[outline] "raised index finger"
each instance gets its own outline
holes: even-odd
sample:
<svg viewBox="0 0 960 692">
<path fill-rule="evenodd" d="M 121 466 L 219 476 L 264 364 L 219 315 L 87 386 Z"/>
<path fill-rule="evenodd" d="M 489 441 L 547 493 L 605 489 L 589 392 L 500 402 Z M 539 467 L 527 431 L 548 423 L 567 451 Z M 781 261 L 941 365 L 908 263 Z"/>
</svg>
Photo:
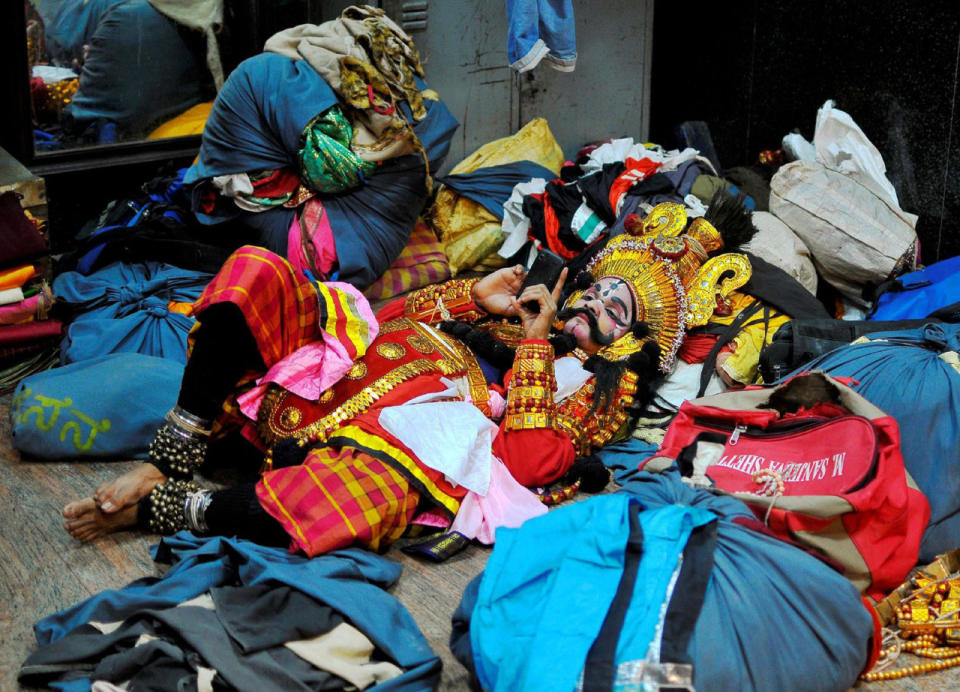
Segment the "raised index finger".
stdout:
<svg viewBox="0 0 960 692">
<path fill-rule="evenodd" d="M 568 271 L 568 267 L 564 267 L 561 272 L 556 284 L 555 285 L 552 292 L 552 296 L 555 303 L 559 303 L 559 301 Z"/>
</svg>

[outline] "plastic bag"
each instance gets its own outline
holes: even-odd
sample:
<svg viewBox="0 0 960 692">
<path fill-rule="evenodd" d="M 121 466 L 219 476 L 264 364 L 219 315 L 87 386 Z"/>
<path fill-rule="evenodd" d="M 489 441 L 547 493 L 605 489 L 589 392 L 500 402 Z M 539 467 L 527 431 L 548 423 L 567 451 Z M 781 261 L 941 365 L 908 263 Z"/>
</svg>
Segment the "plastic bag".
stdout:
<svg viewBox="0 0 960 692">
<path fill-rule="evenodd" d="M 829 100 L 818 112 L 815 142 L 817 161 L 797 161 L 782 167 L 771 180 L 770 211 L 790 227 L 809 249 L 821 277 L 833 286 L 854 306 L 867 307 L 861 293 L 867 284 L 878 284 L 891 277 L 915 267 L 917 246 L 916 226 L 917 216 L 903 211 L 899 206 L 894 189 L 885 176 L 885 166 L 878 151 L 848 114 L 837 110 Z"/>
</svg>

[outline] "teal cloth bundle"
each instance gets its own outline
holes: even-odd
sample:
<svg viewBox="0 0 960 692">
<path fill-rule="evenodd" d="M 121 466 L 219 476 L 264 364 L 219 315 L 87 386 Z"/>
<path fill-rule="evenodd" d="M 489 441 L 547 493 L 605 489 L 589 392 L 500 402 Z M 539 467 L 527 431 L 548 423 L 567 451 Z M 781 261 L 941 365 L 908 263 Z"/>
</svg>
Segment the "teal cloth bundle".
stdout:
<svg viewBox="0 0 960 692">
<path fill-rule="evenodd" d="M 176 403 L 184 366 L 177 361 L 136 353 L 116 353 L 104 355 L 33 375 L 24 379 L 14 393 L 11 409 L 13 446 L 27 456 L 44 459 L 101 458 L 146 458 L 147 447 L 166 414 Z"/>
</svg>

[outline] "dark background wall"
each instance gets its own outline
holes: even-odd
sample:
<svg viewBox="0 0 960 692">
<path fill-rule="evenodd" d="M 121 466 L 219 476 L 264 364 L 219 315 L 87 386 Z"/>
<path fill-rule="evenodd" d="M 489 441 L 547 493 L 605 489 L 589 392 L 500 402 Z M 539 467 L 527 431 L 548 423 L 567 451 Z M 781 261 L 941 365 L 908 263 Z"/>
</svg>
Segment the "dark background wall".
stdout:
<svg viewBox="0 0 960 692">
<path fill-rule="evenodd" d="M 688 120 L 707 121 L 721 164 L 725 167 L 755 163 L 760 150 L 779 148 L 783 135 L 796 130 L 812 141 L 817 109 L 829 98 L 852 116 L 881 152 L 903 208 L 920 216 L 918 227 L 925 264 L 960 253 L 960 114 L 957 109 L 960 48 L 960 1 L 930 0 L 919 3 L 859 0 L 749 0 L 745 2 L 691 4 L 660 1 L 655 3 L 651 96 L 651 140 L 669 142 L 675 124 Z"/>
<path fill-rule="evenodd" d="M 662 0 L 655 2 L 650 88 L 649 140 L 670 144 L 674 126 L 686 120 L 704 120 L 709 126 L 722 166 L 752 164 L 761 150 L 779 148 L 783 135 L 795 129 L 811 140 L 817 110 L 828 97 L 853 116 L 883 155 L 903 208 L 920 216 L 918 227 L 925 263 L 960 254 L 960 130 L 958 121 L 958 60 L 960 56 L 960 1 L 930 0 L 920 3 L 886 0 L 776 0 L 694 4 Z M 130 195 L 156 171 L 164 158 L 99 161 L 96 170 L 39 171 L 47 176 L 53 224 L 61 238 L 68 237 L 111 199 Z M 323 3 L 316 0 L 229 0 L 227 4 L 236 46 L 235 55 L 226 56 L 231 63 L 257 50 L 263 39 L 282 25 L 321 20 Z M 0 110 L 0 139 L 4 147 L 15 153 L 29 143 L 29 128 L 23 128 L 22 79 L 13 69 L 0 71 L 0 83 L 6 108 Z M 8 65 L 20 64 L 22 47 L 22 9 L 16 1 L 5 11 L 0 30 Z M 637 107 L 626 99 L 592 104 L 595 109 L 629 109 Z M 611 63 L 605 77 L 611 80 L 637 79 Z M 178 164 L 188 163 L 194 151 L 179 153 Z M 581 112 L 585 124 L 590 118 L 589 108 Z"/>
</svg>

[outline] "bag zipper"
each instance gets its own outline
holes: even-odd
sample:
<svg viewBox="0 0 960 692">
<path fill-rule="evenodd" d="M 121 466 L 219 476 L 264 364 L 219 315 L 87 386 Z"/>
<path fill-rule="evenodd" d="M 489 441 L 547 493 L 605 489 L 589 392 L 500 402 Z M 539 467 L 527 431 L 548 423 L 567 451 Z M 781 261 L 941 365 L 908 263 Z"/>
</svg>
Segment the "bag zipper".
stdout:
<svg viewBox="0 0 960 692">
<path fill-rule="evenodd" d="M 721 423 L 699 417 L 694 417 L 694 424 L 701 427 L 731 433 L 728 442 L 732 445 L 736 445 L 741 435 L 745 433 L 765 437 L 776 437 L 788 435 L 816 426 L 835 419 L 823 417 L 809 418 L 794 422 L 790 421 L 776 425 L 776 430 L 748 425 L 743 423 L 729 424 Z"/>
<path fill-rule="evenodd" d="M 731 446 L 735 446 L 738 442 L 741 433 L 747 430 L 747 426 L 744 424 L 737 424 L 734 428 L 732 433 L 727 443 Z"/>
</svg>

